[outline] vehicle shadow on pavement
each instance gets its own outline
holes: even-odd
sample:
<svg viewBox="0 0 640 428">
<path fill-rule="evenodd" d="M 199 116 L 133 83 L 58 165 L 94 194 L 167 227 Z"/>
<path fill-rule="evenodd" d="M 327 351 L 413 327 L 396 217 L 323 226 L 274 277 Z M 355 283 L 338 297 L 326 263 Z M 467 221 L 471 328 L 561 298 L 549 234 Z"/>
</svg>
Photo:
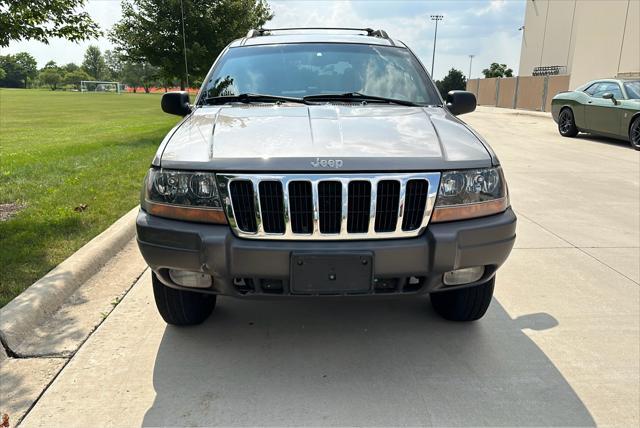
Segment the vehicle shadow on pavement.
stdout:
<svg viewBox="0 0 640 428">
<path fill-rule="evenodd" d="M 246 426 L 373 425 L 414 425 L 495 426 L 499 425 L 594 426 L 594 421 L 582 402 L 554 365 L 530 338 L 523 333 L 523 329 L 543 330 L 555 327 L 559 323 L 550 315 L 543 312 L 512 319 L 495 299 L 485 318 L 477 323 L 456 323 L 440 320 L 431 309 L 426 298 L 328 299 L 271 301 L 237 300 L 221 299 L 215 313 L 204 325 L 193 328 L 166 327 L 158 352 L 153 377 L 156 398 L 144 417 L 144 425 L 242 425 Z"/>
<path fill-rule="evenodd" d="M 589 134 L 584 134 L 582 133 L 574 138 L 587 142 L 596 143 L 627 148 L 630 150 L 635 150 L 628 141 L 601 136 Z"/>
</svg>

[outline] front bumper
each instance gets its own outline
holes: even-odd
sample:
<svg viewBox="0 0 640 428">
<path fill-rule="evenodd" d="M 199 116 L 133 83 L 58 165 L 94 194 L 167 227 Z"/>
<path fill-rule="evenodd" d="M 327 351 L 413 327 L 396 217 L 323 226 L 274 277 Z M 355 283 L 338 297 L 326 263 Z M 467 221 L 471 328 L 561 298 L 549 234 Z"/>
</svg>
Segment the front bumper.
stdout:
<svg viewBox="0 0 640 428">
<path fill-rule="evenodd" d="M 431 224 L 421 236 L 414 238 L 355 241 L 284 241 L 252 240 L 237 238 L 228 226 L 193 223 L 156 217 L 140 210 L 137 219 L 137 237 L 140 250 L 147 263 L 163 283 L 174 288 L 187 289 L 171 281 L 167 269 L 197 271 L 211 275 L 214 281 L 211 288 L 197 291 L 234 296 L 259 295 L 289 295 L 290 260 L 292 252 L 304 252 L 333 254 L 371 252 L 374 261 L 373 270 L 374 280 L 367 294 L 412 293 L 426 293 L 476 285 L 490 279 L 507 258 L 515 242 L 516 216 L 510 208 L 503 213 L 482 218 L 447 223 Z M 445 286 L 441 279 L 446 271 L 473 266 L 485 266 L 485 273 L 478 281 L 460 286 Z"/>
</svg>

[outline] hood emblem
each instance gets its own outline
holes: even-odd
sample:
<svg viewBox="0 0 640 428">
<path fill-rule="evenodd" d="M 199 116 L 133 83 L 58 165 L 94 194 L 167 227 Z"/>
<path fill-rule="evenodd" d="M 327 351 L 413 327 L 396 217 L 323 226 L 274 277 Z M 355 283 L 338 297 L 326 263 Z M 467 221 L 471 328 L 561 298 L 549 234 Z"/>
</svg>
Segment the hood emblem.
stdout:
<svg viewBox="0 0 640 428">
<path fill-rule="evenodd" d="M 315 168 L 320 168 L 318 167 L 327 168 L 341 168 L 343 165 L 343 160 L 339 159 L 324 159 L 316 158 L 315 162 L 314 160 L 309 163 Z"/>
</svg>

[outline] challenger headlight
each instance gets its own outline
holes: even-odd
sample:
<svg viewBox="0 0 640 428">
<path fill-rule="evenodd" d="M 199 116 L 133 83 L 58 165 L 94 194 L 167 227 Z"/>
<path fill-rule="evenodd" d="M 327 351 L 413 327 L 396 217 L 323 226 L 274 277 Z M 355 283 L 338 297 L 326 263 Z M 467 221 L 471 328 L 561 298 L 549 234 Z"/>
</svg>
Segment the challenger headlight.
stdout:
<svg viewBox="0 0 640 428">
<path fill-rule="evenodd" d="M 209 172 L 199 172 L 150 169 L 145 178 L 144 191 L 142 202 L 142 207 L 151 214 L 159 216 L 192 221 L 215 223 L 227 223 L 223 212 L 214 174 Z"/>
<path fill-rule="evenodd" d="M 438 195 L 431 221 L 436 222 L 450 221 L 480 217 L 503 212 L 509 207 L 508 191 L 501 167 L 494 168 L 450 171 L 442 173 Z"/>
</svg>

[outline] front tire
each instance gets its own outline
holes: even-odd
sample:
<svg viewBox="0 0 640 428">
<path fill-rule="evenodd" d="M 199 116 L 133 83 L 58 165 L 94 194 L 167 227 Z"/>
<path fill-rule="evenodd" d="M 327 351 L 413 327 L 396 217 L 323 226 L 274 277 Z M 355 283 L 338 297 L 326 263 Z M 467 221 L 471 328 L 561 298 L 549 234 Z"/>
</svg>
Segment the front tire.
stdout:
<svg viewBox="0 0 640 428">
<path fill-rule="evenodd" d="M 157 308 L 165 322 L 172 325 L 181 326 L 197 325 L 205 321 L 215 308 L 216 300 L 216 295 L 201 293 L 193 291 L 180 290 L 169 287 L 163 284 L 157 277 L 155 273 L 152 273 L 152 279 L 153 291 Z"/>
<path fill-rule="evenodd" d="M 492 279 L 482 284 L 471 287 L 448 291 L 435 292 L 430 295 L 432 306 L 437 313 L 444 318 L 451 321 L 474 321 L 483 317 L 487 310 L 492 299 L 495 281 L 495 275 Z"/>
<path fill-rule="evenodd" d="M 635 118 L 631 125 L 629 129 L 629 138 L 631 146 L 636 150 L 640 150 L 640 116 Z"/>
<path fill-rule="evenodd" d="M 559 112 L 558 125 L 558 129 L 560 134 L 565 137 L 575 137 L 578 133 L 578 128 L 577 128 L 572 110 L 569 108 L 564 108 Z"/>
</svg>

